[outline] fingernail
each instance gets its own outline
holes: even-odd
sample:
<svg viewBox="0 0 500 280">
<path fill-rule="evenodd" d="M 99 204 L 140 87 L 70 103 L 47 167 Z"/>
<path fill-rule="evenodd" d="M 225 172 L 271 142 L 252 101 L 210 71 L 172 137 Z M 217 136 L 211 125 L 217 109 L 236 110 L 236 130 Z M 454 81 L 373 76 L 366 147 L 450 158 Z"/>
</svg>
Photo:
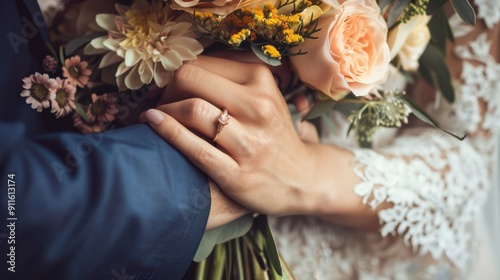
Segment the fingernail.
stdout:
<svg viewBox="0 0 500 280">
<path fill-rule="evenodd" d="M 153 124 L 154 125 L 158 125 L 164 120 L 164 116 L 157 110 L 153 109 L 149 109 L 145 114 L 147 121 Z"/>
</svg>

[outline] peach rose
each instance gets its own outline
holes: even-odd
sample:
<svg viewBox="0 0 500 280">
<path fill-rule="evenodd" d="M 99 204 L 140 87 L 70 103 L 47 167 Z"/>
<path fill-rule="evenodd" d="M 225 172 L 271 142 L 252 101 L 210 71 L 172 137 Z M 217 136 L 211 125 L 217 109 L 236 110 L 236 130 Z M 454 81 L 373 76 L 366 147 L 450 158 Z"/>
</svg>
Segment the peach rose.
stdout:
<svg viewBox="0 0 500 280">
<path fill-rule="evenodd" d="M 384 79 L 390 62 L 390 50 L 386 41 L 388 30 L 387 25 L 381 14 L 380 9 L 374 0 L 346 0 L 338 8 L 332 5 L 333 8 L 319 18 L 317 27 L 322 29 L 314 35 L 319 39 L 307 39 L 296 48 L 308 53 L 290 57 L 292 66 L 299 77 L 304 83 L 336 100 L 343 98 L 347 93 L 352 92 L 357 96 L 362 96 L 367 94 L 380 82 Z"/>
<path fill-rule="evenodd" d="M 245 7 L 251 8 L 256 7 L 261 7 L 266 4 L 272 4 L 276 6 L 280 3 L 280 0 L 210 0 L 206 1 L 194 0 L 173 0 L 171 6 L 172 9 L 177 10 L 181 10 L 189 12 L 196 11 L 205 11 L 214 13 L 220 15 L 224 16 L 229 14 L 237 9 Z"/>
</svg>

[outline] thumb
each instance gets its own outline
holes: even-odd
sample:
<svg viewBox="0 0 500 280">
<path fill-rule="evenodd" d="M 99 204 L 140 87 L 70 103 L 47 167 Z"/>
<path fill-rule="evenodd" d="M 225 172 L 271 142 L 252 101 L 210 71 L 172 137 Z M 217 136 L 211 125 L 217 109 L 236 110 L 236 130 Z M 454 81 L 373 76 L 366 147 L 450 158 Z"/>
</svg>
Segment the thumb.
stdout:
<svg viewBox="0 0 500 280">
<path fill-rule="evenodd" d="M 298 133 L 299 138 L 303 141 L 306 142 L 318 143 L 319 142 L 319 138 L 316 127 L 311 123 L 306 121 L 302 121 L 304 122 L 299 122 L 297 123 Z"/>
</svg>

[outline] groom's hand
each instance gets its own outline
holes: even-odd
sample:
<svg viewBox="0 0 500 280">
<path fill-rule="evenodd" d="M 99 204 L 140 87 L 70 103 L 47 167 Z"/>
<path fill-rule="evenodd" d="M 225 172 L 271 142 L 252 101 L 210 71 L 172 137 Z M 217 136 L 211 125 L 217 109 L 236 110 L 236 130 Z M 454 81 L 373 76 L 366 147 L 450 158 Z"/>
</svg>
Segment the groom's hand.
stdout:
<svg viewBox="0 0 500 280">
<path fill-rule="evenodd" d="M 214 181 L 210 179 L 209 186 L 210 184 L 211 200 L 211 207 L 206 229 L 207 230 L 219 227 L 237 219 L 242 216 L 249 213 L 249 210 L 248 210 L 233 200 L 222 192 L 219 187 Z"/>
</svg>

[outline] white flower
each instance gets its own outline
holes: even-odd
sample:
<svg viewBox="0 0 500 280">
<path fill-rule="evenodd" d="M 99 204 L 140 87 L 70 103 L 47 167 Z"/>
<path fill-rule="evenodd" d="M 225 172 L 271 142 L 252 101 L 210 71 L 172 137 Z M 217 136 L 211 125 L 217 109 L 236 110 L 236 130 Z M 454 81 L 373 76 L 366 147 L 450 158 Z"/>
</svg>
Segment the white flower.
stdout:
<svg viewBox="0 0 500 280">
<path fill-rule="evenodd" d="M 387 40 L 391 50 L 391 60 L 397 56 L 398 56 L 402 67 L 405 71 L 415 71 L 418 69 L 419 65 L 418 61 L 429 42 L 431 37 L 427 24 L 431 17 L 424 15 L 415 15 L 406 23 L 400 23 L 399 25 L 389 32 Z"/>
<path fill-rule="evenodd" d="M 120 89 L 137 89 L 145 84 L 149 84 L 153 81 L 160 87 L 164 87 L 169 81 L 174 71 L 182 65 L 183 61 L 194 60 L 203 50 L 202 45 L 197 41 L 192 24 L 187 22 L 175 21 L 169 7 L 162 1 L 154 1 L 150 4 L 144 0 L 138 0 L 130 7 L 117 5 L 118 15 L 108 14 L 100 14 L 95 17 L 98 25 L 108 31 L 108 35 L 96 38 L 85 49 L 87 54 L 105 54 L 98 68 L 103 68 L 120 62 L 116 72 L 117 83 Z"/>
</svg>

